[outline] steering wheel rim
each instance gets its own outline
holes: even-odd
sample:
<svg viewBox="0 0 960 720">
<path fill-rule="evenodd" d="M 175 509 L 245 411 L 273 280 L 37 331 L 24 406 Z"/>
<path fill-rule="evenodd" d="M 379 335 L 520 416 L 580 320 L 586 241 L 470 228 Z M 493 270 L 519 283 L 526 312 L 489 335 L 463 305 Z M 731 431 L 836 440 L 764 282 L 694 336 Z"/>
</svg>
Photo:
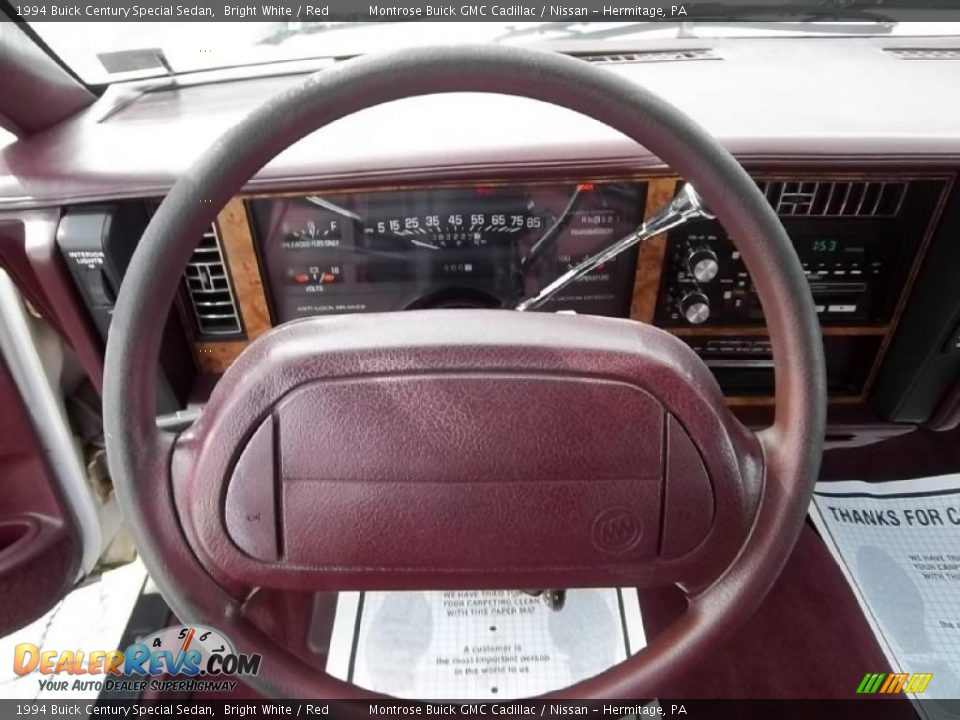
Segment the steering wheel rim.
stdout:
<svg viewBox="0 0 960 720">
<path fill-rule="evenodd" d="M 548 102 L 588 115 L 636 140 L 694 184 L 735 242 L 753 279 L 767 320 L 776 371 L 774 425 L 757 436 L 763 453 L 763 486 L 752 528 L 740 552 L 721 577 L 692 596 L 688 612 L 641 653 L 595 677 L 555 694 L 567 697 L 653 697 L 661 684 L 689 666 L 753 612 L 786 562 L 803 522 L 820 462 L 826 405 L 824 358 L 816 313 L 798 258 L 776 214 L 736 160 L 695 123 L 660 98 L 613 73 L 565 56 L 515 47 L 467 46 L 405 50 L 355 59 L 320 72 L 261 106 L 214 144 L 175 185 L 153 217 L 132 258 L 119 295 L 107 347 L 104 384 L 105 438 L 115 488 L 143 560 L 168 603 L 182 620 L 208 623 L 225 632 L 241 650 L 263 653 L 270 640 L 242 617 L 241 602 L 209 576 L 192 550 L 175 505 L 171 471 L 176 475 L 175 437 L 156 428 L 154 397 L 162 323 L 144 320 L 166 316 L 195 243 L 218 212 L 267 161 L 305 135 L 367 107 L 412 96 L 448 92 L 484 92 L 514 95 Z M 368 692 L 316 671 L 280 648 L 271 649 L 256 685 L 264 692 L 332 698 L 369 696 Z"/>
</svg>

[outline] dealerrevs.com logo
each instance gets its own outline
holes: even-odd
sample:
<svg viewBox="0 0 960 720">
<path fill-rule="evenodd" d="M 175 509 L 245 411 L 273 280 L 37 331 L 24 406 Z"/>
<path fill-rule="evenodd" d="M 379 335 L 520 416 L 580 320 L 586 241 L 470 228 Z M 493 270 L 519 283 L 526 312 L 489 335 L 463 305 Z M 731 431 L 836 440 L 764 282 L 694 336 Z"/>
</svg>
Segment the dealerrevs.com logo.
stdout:
<svg viewBox="0 0 960 720">
<path fill-rule="evenodd" d="M 14 657 L 14 672 L 21 676 L 36 673 L 41 691 L 69 691 L 92 690 L 112 692 L 143 691 L 147 690 L 200 692 L 233 690 L 238 682 L 231 678 L 258 675 L 262 657 L 258 654 L 237 653 L 229 640 L 216 630 L 201 626 L 174 626 L 160 631 L 132 644 L 124 650 L 67 650 L 45 649 L 30 643 L 16 645 Z"/>
</svg>

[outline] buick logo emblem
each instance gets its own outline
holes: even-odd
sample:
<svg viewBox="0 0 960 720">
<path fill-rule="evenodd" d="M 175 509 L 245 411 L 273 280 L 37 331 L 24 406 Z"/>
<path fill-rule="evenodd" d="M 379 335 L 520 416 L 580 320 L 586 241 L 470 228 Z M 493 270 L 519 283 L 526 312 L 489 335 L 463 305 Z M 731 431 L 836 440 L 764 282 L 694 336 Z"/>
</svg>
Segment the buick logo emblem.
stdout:
<svg viewBox="0 0 960 720">
<path fill-rule="evenodd" d="M 641 523 L 633 513 L 625 509 L 609 509 L 601 513 L 595 518 L 592 529 L 592 541 L 596 548 L 607 553 L 619 553 L 630 549 L 639 541 L 642 529 Z"/>
</svg>

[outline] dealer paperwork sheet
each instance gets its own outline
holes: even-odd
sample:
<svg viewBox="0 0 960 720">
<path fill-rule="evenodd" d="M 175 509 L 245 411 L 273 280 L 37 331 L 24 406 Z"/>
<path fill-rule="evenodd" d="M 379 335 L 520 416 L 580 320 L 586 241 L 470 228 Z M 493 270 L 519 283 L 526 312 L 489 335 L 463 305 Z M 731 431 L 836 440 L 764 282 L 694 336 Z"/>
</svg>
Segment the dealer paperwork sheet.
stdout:
<svg viewBox="0 0 960 720">
<path fill-rule="evenodd" d="M 919 698 L 918 710 L 927 718 L 957 717 L 936 699 L 960 698 L 960 474 L 881 483 L 868 483 L 856 481 L 817 483 L 811 510 L 812 518 L 849 580 L 893 669 L 899 673 L 932 673 Z M 864 673 L 876 671 L 865 667 Z"/>
<path fill-rule="evenodd" d="M 453 591 L 340 593 L 326 668 L 330 674 L 368 689 L 402 698 L 459 699 L 512 699 L 532 696 L 563 687 L 598 673 L 636 653 L 646 645 L 636 590 L 611 588 L 568 590 L 562 610 L 551 610 L 540 598 L 516 591 Z"/>
</svg>

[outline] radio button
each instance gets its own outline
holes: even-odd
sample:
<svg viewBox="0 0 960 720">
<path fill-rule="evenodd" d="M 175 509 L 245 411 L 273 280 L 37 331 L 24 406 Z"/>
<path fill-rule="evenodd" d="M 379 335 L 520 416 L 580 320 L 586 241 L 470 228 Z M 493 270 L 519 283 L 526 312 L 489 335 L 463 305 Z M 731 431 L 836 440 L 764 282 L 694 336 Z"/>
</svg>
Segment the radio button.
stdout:
<svg viewBox="0 0 960 720">
<path fill-rule="evenodd" d="M 680 300 L 680 307 L 683 315 L 689 323 L 697 325 L 706 322 L 710 316 L 710 310 L 709 299 L 702 293 L 694 292 L 686 295 Z"/>
<path fill-rule="evenodd" d="M 691 251 L 687 259 L 687 267 L 689 274 L 695 278 L 699 283 L 707 283 L 713 280 L 719 272 L 719 266 L 716 255 L 710 248 L 702 248 Z"/>
</svg>

